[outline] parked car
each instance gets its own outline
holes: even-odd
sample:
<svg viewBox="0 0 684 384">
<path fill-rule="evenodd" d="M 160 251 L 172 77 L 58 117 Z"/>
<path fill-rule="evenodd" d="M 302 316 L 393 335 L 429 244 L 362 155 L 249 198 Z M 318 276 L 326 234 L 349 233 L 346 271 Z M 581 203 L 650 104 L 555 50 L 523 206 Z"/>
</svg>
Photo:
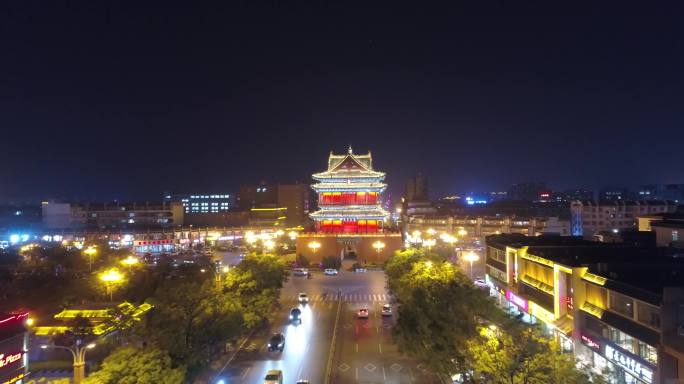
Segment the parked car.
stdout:
<svg viewBox="0 0 684 384">
<path fill-rule="evenodd" d="M 309 272 L 307 268 L 295 268 L 293 272 L 294 275 L 297 276 L 306 276 L 310 273 Z"/>
<path fill-rule="evenodd" d="M 339 272 L 335 269 L 330 268 L 326 269 L 324 271 L 325 276 L 326 275 L 337 275 L 338 273 Z"/>
</svg>

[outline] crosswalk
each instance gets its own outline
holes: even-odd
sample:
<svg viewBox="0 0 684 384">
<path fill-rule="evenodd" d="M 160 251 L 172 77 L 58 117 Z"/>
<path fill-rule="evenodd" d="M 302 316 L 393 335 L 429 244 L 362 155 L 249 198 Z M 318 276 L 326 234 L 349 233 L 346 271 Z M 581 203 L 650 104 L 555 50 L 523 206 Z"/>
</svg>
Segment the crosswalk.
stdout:
<svg viewBox="0 0 684 384">
<path fill-rule="evenodd" d="M 392 296 L 383 293 L 381 294 L 309 294 L 309 303 L 331 301 L 336 301 L 340 299 L 344 302 L 384 302 L 382 303 L 390 302 Z M 290 296 L 285 297 L 281 299 L 286 302 L 298 302 L 298 295 L 294 295 Z"/>
</svg>

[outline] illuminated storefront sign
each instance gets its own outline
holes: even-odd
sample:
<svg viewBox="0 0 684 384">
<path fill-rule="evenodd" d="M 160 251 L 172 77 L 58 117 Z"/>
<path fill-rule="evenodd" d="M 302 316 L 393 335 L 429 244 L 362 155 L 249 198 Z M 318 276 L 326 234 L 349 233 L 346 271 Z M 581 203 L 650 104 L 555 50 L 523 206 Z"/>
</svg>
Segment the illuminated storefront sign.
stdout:
<svg viewBox="0 0 684 384">
<path fill-rule="evenodd" d="M 600 351 L 600 344 L 589 337 L 585 335 L 581 335 L 581 339 L 582 343 L 594 350 L 599 351 Z"/>
<path fill-rule="evenodd" d="M 549 324 L 553 323 L 555 319 L 553 314 L 537 304 L 531 301 L 528 301 L 529 314 L 536 317 L 544 322 Z"/>
<path fill-rule="evenodd" d="M 24 354 L 23 352 L 19 352 L 17 353 L 8 355 L 2 354 L 0 354 L 0 368 L 2 368 L 12 364 L 13 363 L 21 360 Z"/>
<path fill-rule="evenodd" d="M 510 302 L 514 304 L 521 309 L 526 312 L 528 311 L 528 301 L 518 296 L 512 292 L 510 291 L 506 291 L 506 299 Z"/>
<path fill-rule="evenodd" d="M 632 357 L 609 344 L 606 344 L 604 354 L 607 359 L 622 368 L 630 374 L 639 379 L 648 383 L 652 383 L 654 374 L 653 370 Z"/>
<path fill-rule="evenodd" d="M 6 381 L 2 382 L 2 384 L 12 384 L 17 382 L 22 379 L 26 377 L 27 375 L 26 373 L 22 373 Z"/>
</svg>

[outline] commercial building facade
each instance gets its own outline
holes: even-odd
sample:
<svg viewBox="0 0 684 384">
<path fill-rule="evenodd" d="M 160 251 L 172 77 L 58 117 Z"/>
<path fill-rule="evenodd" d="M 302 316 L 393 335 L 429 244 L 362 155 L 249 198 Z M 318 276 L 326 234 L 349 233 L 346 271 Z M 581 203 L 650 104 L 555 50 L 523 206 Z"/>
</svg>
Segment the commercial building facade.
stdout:
<svg viewBox="0 0 684 384">
<path fill-rule="evenodd" d="M 495 235 L 487 238 L 486 265 L 486 279 L 492 294 L 501 305 L 527 322 L 541 324 L 556 337 L 565 351 L 572 351 L 579 360 L 599 373 L 609 368 L 621 383 L 638 384 L 647 383 L 672 384 L 684 382 L 684 280 L 680 279 L 684 271 L 684 263 L 661 248 L 642 248 L 590 242 L 575 238 L 548 237 L 528 237 L 517 235 Z"/>
<path fill-rule="evenodd" d="M 184 213 L 184 207 L 180 202 L 160 203 L 84 203 L 80 204 L 74 203 L 62 203 L 45 200 L 42 204 L 42 219 L 44 228 L 53 229 L 97 228 L 101 229 L 112 228 L 122 228 L 172 227 L 183 225 Z"/>
<path fill-rule="evenodd" d="M 441 233 L 455 234 L 460 230 L 465 230 L 470 237 L 483 238 L 490 235 L 499 234 L 518 233 L 526 235 L 537 235 L 547 233 L 553 233 L 565 236 L 570 236 L 570 221 L 560 219 L 556 217 L 534 217 L 530 218 L 513 216 L 485 216 L 455 215 L 410 215 L 405 218 L 404 232 L 410 234 L 416 231 L 424 232 L 431 229 Z"/>
<path fill-rule="evenodd" d="M 28 371 L 28 333 L 24 325 L 29 314 L 25 313 L 23 314 L 0 314 L 0 383 L 5 384 L 20 384 L 26 382 Z"/>
<path fill-rule="evenodd" d="M 628 229 L 636 229 L 636 220 L 637 216 L 673 212 L 677 209 L 677 204 L 673 202 L 660 200 L 642 201 L 604 200 L 599 202 L 589 201 L 573 201 L 571 204 L 572 235 L 590 238 L 603 231 L 613 232 Z"/>
</svg>

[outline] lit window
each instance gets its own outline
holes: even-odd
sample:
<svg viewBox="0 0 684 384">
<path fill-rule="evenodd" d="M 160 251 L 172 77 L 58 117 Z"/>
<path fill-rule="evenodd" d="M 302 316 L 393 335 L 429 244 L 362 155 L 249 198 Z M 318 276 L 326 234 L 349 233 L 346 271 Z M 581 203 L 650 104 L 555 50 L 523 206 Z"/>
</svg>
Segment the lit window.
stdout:
<svg viewBox="0 0 684 384">
<path fill-rule="evenodd" d="M 672 241 L 679 241 L 679 237 L 678 230 L 673 230 L 672 233 Z"/>
</svg>

